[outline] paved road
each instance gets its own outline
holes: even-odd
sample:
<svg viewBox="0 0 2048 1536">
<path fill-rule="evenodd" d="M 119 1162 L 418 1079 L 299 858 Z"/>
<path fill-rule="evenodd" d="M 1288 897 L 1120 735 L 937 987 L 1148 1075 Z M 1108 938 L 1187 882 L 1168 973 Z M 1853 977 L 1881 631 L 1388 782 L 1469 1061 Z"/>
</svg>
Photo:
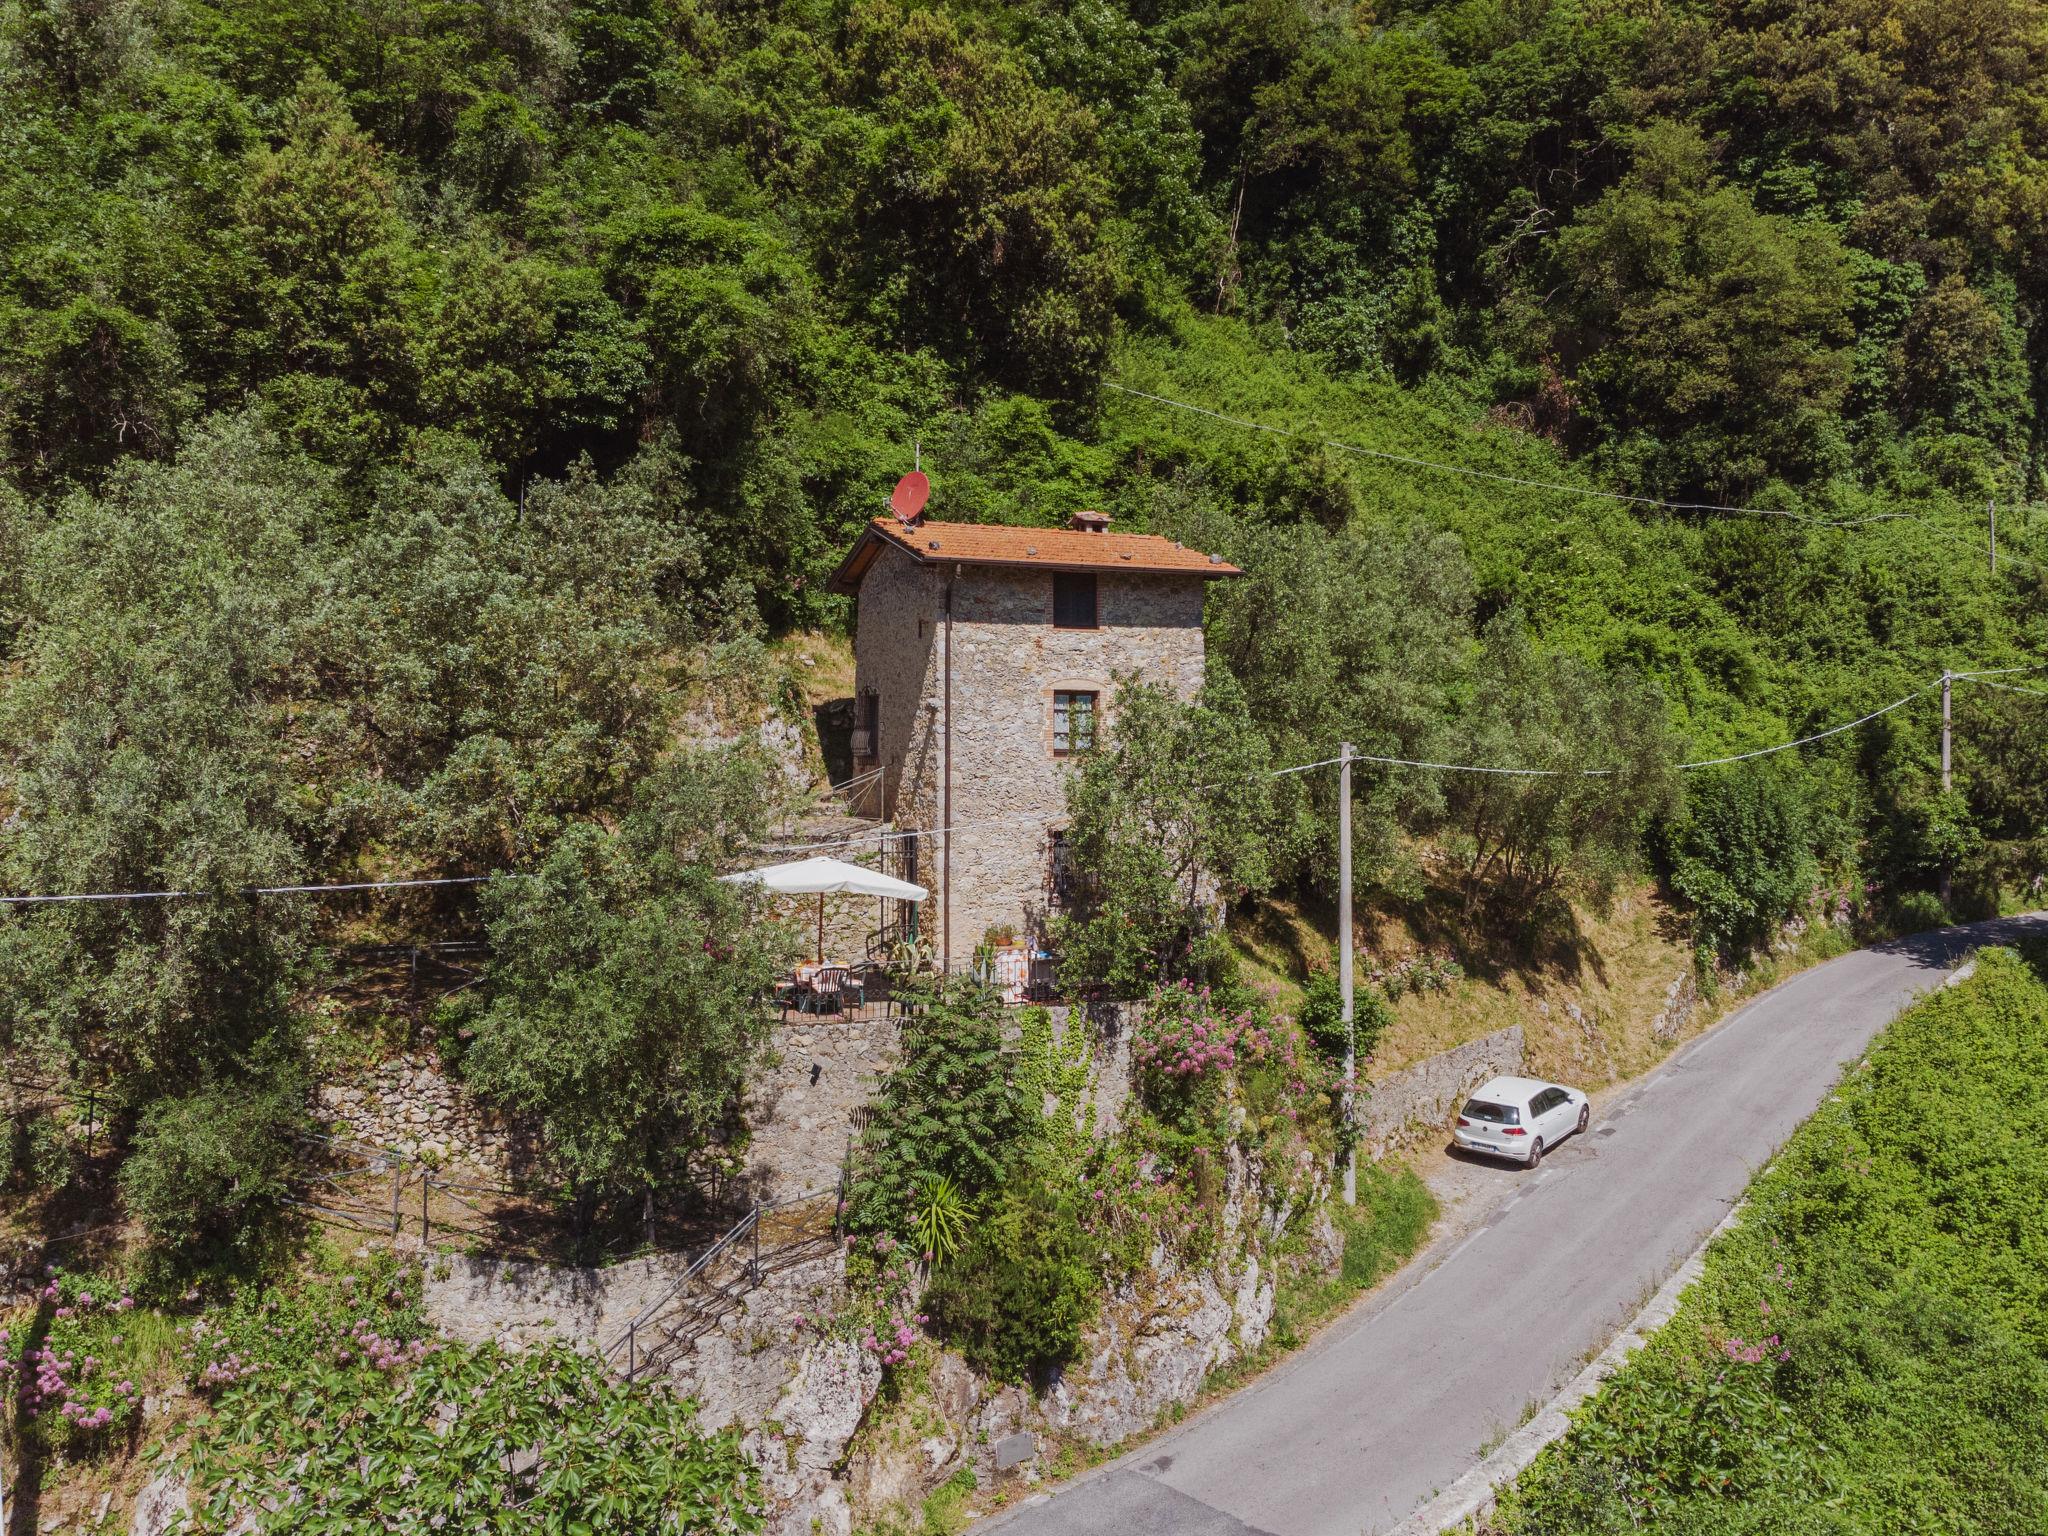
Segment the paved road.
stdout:
<svg viewBox="0 0 2048 1536">
<path fill-rule="evenodd" d="M 1938 982 L 1974 946 L 2024 930 L 2048 935 L 2048 914 L 1918 936 L 1835 959 L 1766 993 L 1629 1090 L 1533 1175 L 1503 1168 L 1504 1200 L 1476 1231 L 1445 1253 L 1427 1252 L 1390 1287 L 1260 1381 L 1131 1455 L 985 1526 L 1006 1536 L 1248 1536 L 1354 1536 L 1383 1531 L 1477 1462 L 1482 1445 L 1517 1424 L 1525 1404 L 1546 1402 L 1606 1342 L 1722 1218 L 1757 1170 L 1824 1097 L 1840 1068 L 1912 999 Z"/>
</svg>

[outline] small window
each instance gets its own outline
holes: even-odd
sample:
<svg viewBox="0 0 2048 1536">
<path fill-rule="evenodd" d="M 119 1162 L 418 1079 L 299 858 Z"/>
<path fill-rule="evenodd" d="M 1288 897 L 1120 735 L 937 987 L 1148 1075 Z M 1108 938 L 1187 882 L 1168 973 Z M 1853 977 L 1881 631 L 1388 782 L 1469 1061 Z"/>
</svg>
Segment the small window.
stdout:
<svg viewBox="0 0 2048 1536">
<path fill-rule="evenodd" d="M 1097 580 L 1093 573 L 1056 572 L 1053 577 L 1054 591 L 1053 618 L 1054 627 L 1074 629 L 1093 629 L 1098 627 Z"/>
<path fill-rule="evenodd" d="M 1465 1105 L 1462 1113 L 1469 1119 L 1500 1125 L 1520 1125 L 1520 1112 L 1514 1107 L 1474 1099 Z"/>
<path fill-rule="evenodd" d="M 1053 748 L 1055 756 L 1065 756 L 1088 752 L 1094 748 L 1096 739 L 1097 692 L 1057 691 L 1053 697 Z"/>
</svg>

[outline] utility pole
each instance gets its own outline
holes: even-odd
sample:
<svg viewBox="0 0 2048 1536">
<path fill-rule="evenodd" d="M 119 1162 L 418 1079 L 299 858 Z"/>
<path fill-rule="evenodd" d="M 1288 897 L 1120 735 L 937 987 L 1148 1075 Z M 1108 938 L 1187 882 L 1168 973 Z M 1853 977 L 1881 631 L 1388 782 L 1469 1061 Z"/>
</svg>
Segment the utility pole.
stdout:
<svg viewBox="0 0 2048 1536">
<path fill-rule="evenodd" d="M 1943 792 L 1947 794 L 1952 787 L 1951 712 L 1952 675 L 1946 668 L 1941 678 L 1941 772 Z M 1950 861 L 1944 857 L 1940 885 L 1940 898 L 1945 910 L 1951 899 L 1952 875 Z"/>
<path fill-rule="evenodd" d="M 1357 1173 L 1355 1107 L 1356 1059 L 1352 909 L 1351 768 L 1353 746 L 1347 741 L 1340 744 L 1339 835 L 1340 884 L 1337 929 L 1340 984 L 1345 1043 L 1343 1117 L 1349 1141 L 1342 1196 L 1346 1205 L 1355 1205 Z"/>
<path fill-rule="evenodd" d="M 1952 675 L 1946 668 L 1941 678 L 1941 767 L 1943 791 L 1947 792 L 1952 789 L 1951 712 Z"/>
</svg>

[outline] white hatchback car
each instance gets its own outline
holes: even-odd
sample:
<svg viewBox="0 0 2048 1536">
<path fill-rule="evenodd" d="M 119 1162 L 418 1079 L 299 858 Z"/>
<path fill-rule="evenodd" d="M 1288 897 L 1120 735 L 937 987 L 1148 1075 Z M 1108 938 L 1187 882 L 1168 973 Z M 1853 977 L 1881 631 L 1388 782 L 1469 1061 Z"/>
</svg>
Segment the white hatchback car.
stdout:
<svg viewBox="0 0 2048 1536">
<path fill-rule="evenodd" d="M 1515 1160 L 1533 1168 L 1539 1165 L 1546 1150 L 1555 1148 L 1566 1136 L 1585 1131 L 1590 1119 L 1590 1101 L 1584 1092 L 1537 1080 L 1517 1077 L 1496 1077 L 1477 1088 L 1458 1116 L 1454 1130 L 1454 1143 L 1463 1150 Z"/>
</svg>

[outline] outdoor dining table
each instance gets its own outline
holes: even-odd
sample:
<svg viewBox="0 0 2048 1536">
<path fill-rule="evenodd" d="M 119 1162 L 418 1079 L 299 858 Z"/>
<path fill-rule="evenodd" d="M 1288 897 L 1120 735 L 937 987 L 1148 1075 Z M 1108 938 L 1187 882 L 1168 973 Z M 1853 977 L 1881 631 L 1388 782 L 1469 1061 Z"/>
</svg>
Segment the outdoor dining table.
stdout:
<svg viewBox="0 0 2048 1536">
<path fill-rule="evenodd" d="M 846 991 L 850 989 L 858 996 L 863 990 L 855 976 L 853 967 L 840 962 L 803 962 L 796 966 L 791 980 L 779 988 L 785 1008 L 794 1007 L 804 1012 L 844 1011 Z M 836 972 L 843 979 L 822 993 L 813 984 L 823 972 Z"/>
</svg>

